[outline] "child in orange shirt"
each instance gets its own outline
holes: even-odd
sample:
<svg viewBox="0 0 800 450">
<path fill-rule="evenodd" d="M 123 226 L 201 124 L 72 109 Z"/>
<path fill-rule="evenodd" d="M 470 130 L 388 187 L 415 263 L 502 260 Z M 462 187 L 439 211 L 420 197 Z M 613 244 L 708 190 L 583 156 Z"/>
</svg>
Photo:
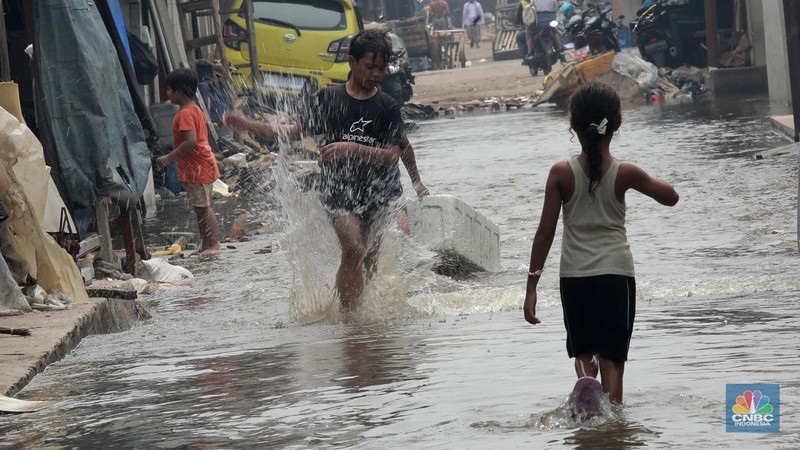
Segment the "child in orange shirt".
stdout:
<svg viewBox="0 0 800 450">
<path fill-rule="evenodd" d="M 173 138 L 173 150 L 168 154 L 160 157 L 155 161 L 162 169 L 174 161 L 177 162 L 178 178 L 187 194 L 188 201 L 194 210 L 198 221 L 198 226 L 202 239 L 201 247 L 197 254 L 203 256 L 221 253 L 218 241 L 218 225 L 215 213 L 211 207 L 211 199 L 212 183 L 219 178 L 219 171 L 216 159 L 208 143 L 207 128 L 204 113 L 194 101 L 198 80 L 196 73 L 190 69 L 181 68 L 173 71 L 166 78 L 166 94 L 171 103 L 178 105 L 180 109 L 174 118 L 172 126 Z"/>
</svg>

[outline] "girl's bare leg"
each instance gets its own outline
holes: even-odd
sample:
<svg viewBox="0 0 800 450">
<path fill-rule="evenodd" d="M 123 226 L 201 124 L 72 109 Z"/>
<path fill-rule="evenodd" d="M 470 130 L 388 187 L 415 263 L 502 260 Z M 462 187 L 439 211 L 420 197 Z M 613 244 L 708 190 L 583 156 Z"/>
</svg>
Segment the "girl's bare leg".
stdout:
<svg viewBox="0 0 800 450">
<path fill-rule="evenodd" d="M 600 358 L 600 363 L 601 381 L 604 392 L 607 392 L 612 402 L 621 404 L 623 396 L 623 388 L 624 362 L 617 362 L 601 357 Z"/>
<path fill-rule="evenodd" d="M 575 368 L 578 378 L 588 376 L 596 378 L 598 373 L 598 368 L 594 361 L 594 354 L 581 354 L 575 356 Z"/>
</svg>

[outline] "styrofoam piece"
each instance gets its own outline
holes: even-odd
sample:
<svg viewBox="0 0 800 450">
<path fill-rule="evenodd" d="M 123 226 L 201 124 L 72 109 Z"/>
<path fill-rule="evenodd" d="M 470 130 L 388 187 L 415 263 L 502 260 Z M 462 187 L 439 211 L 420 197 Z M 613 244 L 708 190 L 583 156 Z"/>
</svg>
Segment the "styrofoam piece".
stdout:
<svg viewBox="0 0 800 450">
<path fill-rule="evenodd" d="M 447 195 L 431 195 L 423 197 L 419 202 L 409 202 L 408 207 L 409 223 L 413 237 L 426 245 L 433 250 L 460 257 L 484 270 L 492 272 L 500 271 L 500 245 L 499 230 L 496 225 L 480 213 L 455 196 Z"/>
<path fill-rule="evenodd" d="M 141 274 L 142 278 L 148 281 L 173 283 L 181 280 L 185 278 L 193 278 L 193 274 L 187 269 L 181 266 L 173 265 L 161 258 L 152 258 L 149 260 L 140 260 L 145 270 Z"/>
</svg>

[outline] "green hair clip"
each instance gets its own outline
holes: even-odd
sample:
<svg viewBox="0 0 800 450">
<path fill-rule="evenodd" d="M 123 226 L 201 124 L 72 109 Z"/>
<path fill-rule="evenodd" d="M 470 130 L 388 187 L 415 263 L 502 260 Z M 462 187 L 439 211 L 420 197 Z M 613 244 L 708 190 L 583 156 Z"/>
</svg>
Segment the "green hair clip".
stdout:
<svg viewBox="0 0 800 450">
<path fill-rule="evenodd" d="M 606 135 L 608 121 L 605 117 L 600 123 L 601 124 L 596 124 L 592 123 L 589 125 L 595 126 L 599 135 Z"/>
</svg>

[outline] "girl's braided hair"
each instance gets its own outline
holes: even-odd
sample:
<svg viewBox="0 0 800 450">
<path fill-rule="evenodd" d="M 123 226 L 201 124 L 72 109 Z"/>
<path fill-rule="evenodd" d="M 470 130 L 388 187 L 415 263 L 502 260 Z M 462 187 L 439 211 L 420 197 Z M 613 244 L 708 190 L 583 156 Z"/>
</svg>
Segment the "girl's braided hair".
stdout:
<svg viewBox="0 0 800 450">
<path fill-rule="evenodd" d="M 571 98 L 569 108 L 570 126 L 579 136 L 583 151 L 588 157 L 590 182 L 588 192 L 594 199 L 594 192 L 601 178 L 601 168 L 602 158 L 600 154 L 599 143 L 605 139 L 610 139 L 614 132 L 618 130 L 621 124 L 621 107 L 619 97 L 616 91 L 609 86 L 598 82 L 590 82 L 579 87 Z"/>
</svg>

